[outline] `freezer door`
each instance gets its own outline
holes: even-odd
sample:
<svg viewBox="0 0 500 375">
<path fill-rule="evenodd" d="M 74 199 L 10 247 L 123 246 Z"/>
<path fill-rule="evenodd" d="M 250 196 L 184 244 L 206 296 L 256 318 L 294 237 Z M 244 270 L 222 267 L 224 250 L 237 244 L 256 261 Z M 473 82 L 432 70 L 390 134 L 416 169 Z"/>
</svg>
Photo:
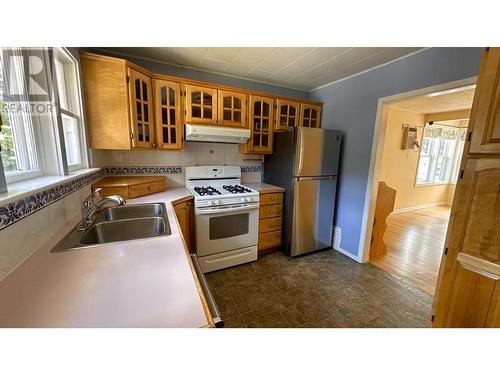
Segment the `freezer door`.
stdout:
<svg viewBox="0 0 500 375">
<path fill-rule="evenodd" d="M 324 176 L 337 175 L 338 171 L 338 167 L 341 137 L 340 132 L 326 129 L 306 128 L 300 127 L 296 129 L 296 139 L 294 160 L 293 177 Z"/>
<path fill-rule="evenodd" d="M 295 178 L 293 182 L 293 213 L 291 227 L 291 238 L 290 255 L 295 256 L 326 248 L 331 247 L 331 242 L 336 190 L 336 177 L 331 177 L 309 178 Z"/>
</svg>

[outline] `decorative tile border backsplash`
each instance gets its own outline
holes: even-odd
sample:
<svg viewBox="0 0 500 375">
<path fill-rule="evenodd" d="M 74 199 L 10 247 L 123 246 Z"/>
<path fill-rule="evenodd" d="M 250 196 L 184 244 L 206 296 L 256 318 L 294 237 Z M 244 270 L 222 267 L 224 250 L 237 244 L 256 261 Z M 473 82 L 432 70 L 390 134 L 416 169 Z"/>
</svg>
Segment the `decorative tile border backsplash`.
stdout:
<svg viewBox="0 0 500 375">
<path fill-rule="evenodd" d="M 45 207 L 106 175 L 150 175 L 173 174 L 181 174 L 183 167 L 179 166 L 167 166 L 145 167 L 136 166 L 134 167 L 104 167 L 99 171 L 61 183 L 61 184 L 36 193 L 32 195 L 10 203 L 5 206 L 0 207 L 0 230 L 5 228 Z M 241 166 L 241 173 L 251 173 L 262 172 L 262 166 L 258 165 L 252 165 L 250 166 Z"/>
<path fill-rule="evenodd" d="M 262 166 L 260 165 L 254 165 L 250 166 L 241 166 L 241 172 L 244 173 L 261 172 L 262 172 Z"/>
<path fill-rule="evenodd" d="M 10 203 L 5 206 L 0 207 L 0 230 L 1 230 L 12 224 L 57 201 L 87 185 L 104 176 L 104 171 L 101 170 L 96 172 L 64 182 L 59 185 L 43 190 L 32 195 Z"/>
<path fill-rule="evenodd" d="M 178 174 L 182 173 L 182 167 L 178 166 L 157 166 L 149 167 L 133 166 L 128 167 L 103 167 L 102 169 L 104 170 L 106 175 L 146 175 L 169 174 Z"/>
<path fill-rule="evenodd" d="M 129 166 L 125 167 L 103 167 L 106 175 L 145 175 L 168 174 L 178 174 L 182 173 L 183 167 L 179 166 L 155 166 L 151 167 L 135 166 Z M 241 172 L 243 173 L 262 172 L 262 166 L 258 165 L 252 165 L 250 166 L 241 166 Z"/>
</svg>

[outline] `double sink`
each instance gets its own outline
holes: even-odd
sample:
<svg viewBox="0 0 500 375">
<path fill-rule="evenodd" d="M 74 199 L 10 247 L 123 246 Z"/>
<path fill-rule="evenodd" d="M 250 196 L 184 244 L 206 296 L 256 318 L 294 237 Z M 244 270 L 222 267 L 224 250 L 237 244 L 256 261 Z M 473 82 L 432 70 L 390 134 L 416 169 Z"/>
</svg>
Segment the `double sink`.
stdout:
<svg viewBox="0 0 500 375">
<path fill-rule="evenodd" d="M 85 248 L 108 243 L 141 239 L 153 237 L 170 235 L 171 231 L 167 216 L 166 207 L 164 203 L 153 203 L 149 204 L 141 204 L 120 206 L 108 208 L 96 214 L 96 219 L 92 225 L 85 231 L 78 231 L 76 227 L 51 250 L 51 252 L 61 252 Z"/>
</svg>

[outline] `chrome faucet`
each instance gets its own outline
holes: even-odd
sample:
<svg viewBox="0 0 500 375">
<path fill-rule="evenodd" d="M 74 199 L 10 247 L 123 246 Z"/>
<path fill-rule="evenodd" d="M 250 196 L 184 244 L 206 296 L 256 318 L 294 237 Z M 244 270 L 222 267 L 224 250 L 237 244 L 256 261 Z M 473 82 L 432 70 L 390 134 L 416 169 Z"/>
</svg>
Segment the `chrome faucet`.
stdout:
<svg viewBox="0 0 500 375">
<path fill-rule="evenodd" d="M 82 220 L 76 229 L 79 231 L 84 231 L 88 229 L 94 222 L 96 218 L 95 215 L 98 209 L 102 208 L 105 204 L 111 203 L 115 206 L 120 206 L 125 205 L 126 202 L 124 198 L 119 195 L 114 195 L 108 196 L 104 198 L 100 198 L 99 194 L 100 188 L 93 191 L 83 202 L 82 207 Z"/>
</svg>

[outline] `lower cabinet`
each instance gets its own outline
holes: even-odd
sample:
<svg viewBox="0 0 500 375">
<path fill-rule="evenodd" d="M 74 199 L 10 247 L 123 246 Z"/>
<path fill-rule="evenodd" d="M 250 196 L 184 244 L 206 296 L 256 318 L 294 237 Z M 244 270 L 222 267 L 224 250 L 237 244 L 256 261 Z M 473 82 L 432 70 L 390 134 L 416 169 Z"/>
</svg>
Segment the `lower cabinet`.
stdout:
<svg viewBox="0 0 500 375">
<path fill-rule="evenodd" d="M 183 236 L 188 249 L 191 253 L 195 253 L 194 226 L 194 220 L 193 201 L 192 197 L 187 199 L 184 199 L 174 202 L 173 205 L 180 227 Z"/>
<path fill-rule="evenodd" d="M 267 253 L 275 250 L 281 245 L 282 237 L 282 225 L 283 203 L 283 192 L 278 193 L 260 193 L 259 229 L 258 249 L 259 253 Z"/>
</svg>

